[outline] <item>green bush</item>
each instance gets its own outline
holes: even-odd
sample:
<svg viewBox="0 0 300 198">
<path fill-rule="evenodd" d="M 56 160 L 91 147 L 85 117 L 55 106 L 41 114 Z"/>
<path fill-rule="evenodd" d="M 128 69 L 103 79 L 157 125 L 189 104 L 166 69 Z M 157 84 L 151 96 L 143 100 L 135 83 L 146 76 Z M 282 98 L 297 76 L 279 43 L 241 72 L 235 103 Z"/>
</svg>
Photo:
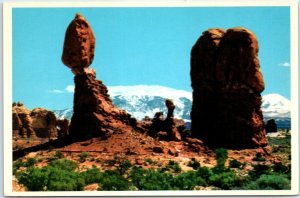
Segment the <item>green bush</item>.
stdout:
<svg viewBox="0 0 300 198">
<path fill-rule="evenodd" d="M 190 162 L 189 160 L 188 166 L 193 168 L 195 170 L 199 168 L 200 167 L 200 163 L 194 158 L 192 158 Z"/>
<path fill-rule="evenodd" d="M 80 173 L 81 176 L 84 180 L 86 184 L 99 183 L 102 181 L 103 177 L 103 175 L 98 168 L 92 167 L 94 168 L 92 168 Z"/>
<path fill-rule="evenodd" d="M 77 163 L 71 160 L 65 159 L 58 159 L 60 160 L 56 160 L 49 163 L 48 166 L 50 166 L 56 169 L 64 170 L 69 171 L 73 171 L 78 167 Z"/>
<path fill-rule="evenodd" d="M 173 176 L 170 174 L 159 170 L 149 169 L 146 170 L 139 167 L 133 167 L 130 174 L 130 178 L 133 184 L 140 190 L 170 190 L 172 189 L 171 184 L 173 181 Z"/>
<path fill-rule="evenodd" d="M 49 173 L 47 169 L 45 168 L 36 168 L 32 166 L 21 172 L 20 172 L 16 175 L 16 179 L 17 177 L 19 183 L 23 184 L 26 188 L 27 190 L 32 191 L 40 191 L 45 190 L 45 188 L 48 182 L 48 177 Z"/>
<path fill-rule="evenodd" d="M 263 157 L 262 158 L 262 154 L 260 153 L 256 153 L 256 156 L 252 159 L 255 161 L 263 162 L 267 160 Z"/>
<path fill-rule="evenodd" d="M 64 154 L 59 150 L 56 150 L 54 157 L 57 159 L 59 159 L 64 158 Z"/>
<path fill-rule="evenodd" d="M 20 167 L 25 167 L 26 165 L 26 163 L 22 162 L 23 161 L 19 159 L 13 163 L 13 173 L 15 176 Z"/>
<path fill-rule="evenodd" d="M 179 163 L 176 162 L 172 160 L 170 160 L 168 164 L 164 169 L 164 170 L 176 172 L 174 173 L 180 173 L 182 169 L 181 168 L 179 164 Z"/>
<path fill-rule="evenodd" d="M 65 159 L 56 160 L 51 162 L 48 166 L 41 168 L 36 168 L 32 166 L 21 172 L 17 174 L 17 178 L 19 182 L 25 186 L 27 190 L 32 191 L 40 191 L 44 190 L 59 191 L 75 191 L 82 190 L 85 184 L 84 180 L 78 172 L 74 172 L 77 166 L 75 162 Z"/>
<path fill-rule="evenodd" d="M 48 179 L 47 190 L 54 191 L 78 191 L 83 190 L 83 189 L 85 185 L 84 178 L 81 177 L 79 173 L 70 170 L 62 169 L 58 169 L 54 167 L 49 166 L 47 168 L 49 172 Z"/>
<path fill-rule="evenodd" d="M 109 191 L 114 190 L 129 190 L 130 188 L 130 184 L 125 178 L 120 175 L 119 174 L 118 172 L 110 170 L 108 170 L 103 173 L 103 176 L 101 180 L 100 185 L 101 187 L 97 190 L 105 190 Z"/>
<path fill-rule="evenodd" d="M 207 184 L 205 180 L 198 175 L 198 172 L 194 171 L 187 171 L 187 172 L 179 174 L 173 178 L 172 187 L 175 190 L 191 190 L 196 186 L 206 186 Z"/>
<path fill-rule="evenodd" d="M 233 171 L 227 171 L 229 172 L 224 172 L 217 174 L 213 174 L 213 175 L 209 177 L 209 184 L 213 185 L 222 189 L 227 190 L 231 189 L 238 186 L 241 186 L 243 181 L 242 178 L 238 177 Z"/>
<path fill-rule="evenodd" d="M 232 168 L 239 168 L 243 167 L 243 164 L 237 160 L 235 159 L 231 160 L 229 162 L 229 167 Z"/>
<path fill-rule="evenodd" d="M 125 173 L 128 169 L 129 171 L 129 169 L 132 165 L 129 160 L 125 159 L 125 160 L 120 162 L 120 164 L 117 168 L 118 171 L 120 175 L 126 174 Z"/>
<path fill-rule="evenodd" d="M 271 167 L 270 167 L 267 165 L 262 164 L 258 164 L 256 165 L 252 165 L 253 167 L 254 168 L 250 171 L 248 173 L 251 179 L 254 180 L 260 177 L 261 175 L 266 174 L 270 174 L 271 172 Z"/>
<path fill-rule="evenodd" d="M 86 161 L 86 159 L 89 155 L 89 153 L 87 152 L 82 152 L 79 157 L 80 157 L 79 160 L 81 163 Z"/>
<path fill-rule="evenodd" d="M 201 167 L 199 168 L 198 168 L 196 172 L 197 172 L 197 176 L 198 175 L 206 181 L 210 180 L 209 179 L 209 176 L 210 178 L 213 174 L 212 170 L 210 168 L 206 167 Z"/>
<path fill-rule="evenodd" d="M 220 170 L 224 169 L 225 165 L 225 163 L 228 157 L 228 153 L 226 149 L 223 148 L 219 148 L 215 150 L 217 163 L 216 168 L 216 169 L 220 169 Z"/>
<path fill-rule="evenodd" d="M 35 158 L 28 158 L 26 163 L 25 166 L 28 167 L 32 166 L 37 162 Z"/>
<path fill-rule="evenodd" d="M 287 179 L 285 175 L 279 174 L 272 174 L 266 175 L 268 174 L 263 174 L 255 181 L 253 181 L 244 186 L 243 187 L 244 190 L 287 190 L 291 189 L 291 185 L 290 180 Z"/>
</svg>

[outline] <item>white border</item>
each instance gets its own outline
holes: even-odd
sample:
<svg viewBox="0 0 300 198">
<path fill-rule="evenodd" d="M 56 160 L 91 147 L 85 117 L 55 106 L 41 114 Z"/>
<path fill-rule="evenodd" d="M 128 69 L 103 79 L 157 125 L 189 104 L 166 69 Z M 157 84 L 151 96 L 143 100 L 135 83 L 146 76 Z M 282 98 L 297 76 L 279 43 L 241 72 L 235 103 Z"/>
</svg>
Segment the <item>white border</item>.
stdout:
<svg viewBox="0 0 300 198">
<path fill-rule="evenodd" d="M 3 42 L 4 46 L 3 67 L 3 79 L 5 84 L 3 88 L 5 96 L 3 100 L 4 108 L 4 130 L 5 134 L 4 139 L 4 176 L 5 180 L 4 185 L 4 195 L 7 196 L 173 196 L 189 196 L 220 195 L 222 196 L 229 195 L 299 195 L 299 148 L 298 101 L 298 5 L 297 1 L 266 1 L 262 0 L 257 2 L 249 1 L 199 1 L 153 2 L 147 2 L 143 1 L 135 2 L 60 2 L 5 2 L 3 5 Z M 291 113 L 292 119 L 292 131 L 296 132 L 292 137 L 292 173 L 291 190 L 271 191 L 256 190 L 231 190 L 227 191 L 223 190 L 217 191 L 106 191 L 88 192 L 84 191 L 60 192 L 12 192 L 12 132 L 12 118 L 11 114 L 12 110 L 12 25 L 12 8 L 24 8 L 35 7 L 33 8 L 58 7 L 64 8 L 69 7 L 196 7 L 242 7 L 246 6 L 250 7 L 259 6 L 289 6 L 291 15 L 290 21 L 291 27 L 291 95 L 292 109 Z"/>
</svg>

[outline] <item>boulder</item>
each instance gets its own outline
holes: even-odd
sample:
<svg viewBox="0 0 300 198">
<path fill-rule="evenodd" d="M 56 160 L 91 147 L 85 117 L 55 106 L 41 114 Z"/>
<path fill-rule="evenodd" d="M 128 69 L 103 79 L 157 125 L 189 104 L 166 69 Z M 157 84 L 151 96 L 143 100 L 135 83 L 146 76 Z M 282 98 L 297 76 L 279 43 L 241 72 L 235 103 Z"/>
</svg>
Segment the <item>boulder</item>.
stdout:
<svg viewBox="0 0 300 198">
<path fill-rule="evenodd" d="M 31 122 L 31 126 L 35 132 L 37 137 L 44 138 L 57 138 L 58 135 L 57 130 L 57 122 L 55 114 L 51 111 L 49 111 L 43 108 L 35 108 L 31 111 L 30 116 L 32 121 Z"/>
</svg>

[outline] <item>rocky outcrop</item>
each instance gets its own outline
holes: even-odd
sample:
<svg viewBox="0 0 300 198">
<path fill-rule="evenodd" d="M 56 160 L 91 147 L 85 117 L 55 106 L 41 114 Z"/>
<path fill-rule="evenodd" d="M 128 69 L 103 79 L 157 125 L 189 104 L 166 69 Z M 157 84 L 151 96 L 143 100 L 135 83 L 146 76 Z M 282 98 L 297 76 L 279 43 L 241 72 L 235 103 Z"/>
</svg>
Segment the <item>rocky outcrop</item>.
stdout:
<svg viewBox="0 0 300 198">
<path fill-rule="evenodd" d="M 193 103 L 191 115 L 192 124 L 191 128 L 193 136 L 197 137 L 209 145 L 215 147 L 242 148 L 249 148 L 267 145 L 263 123 L 263 116 L 260 107 L 262 102 L 262 98 L 260 94 L 264 89 L 264 83 L 258 58 L 258 43 L 254 34 L 249 30 L 245 28 L 233 28 L 226 31 L 222 29 L 210 29 L 204 32 L 194 45 L 191 52 L 191 77 L 193 92 Z"/>
<path fill-rule="evenodd" d="M 52 111 L 49 111 L 43 108 L 36 108 L 32 110 L 30 114 L 31 120 L 31 126 L 35 132 L 37 137 L 44 138 L 55 138 L 58 136 L 57 127 L 57 121 L 56 117 Z"/>
<path fill-rule="evenodd" d="M 157 112 L 152 120 L 152 123 L 148 132 L 150 136 L 155 137 L 159 137 L 159 139 L 164 140 L 179 141 L 181 140 L 181 136 L 179 131 L 178 130 L 179 127 L 182 127 L 182 123 L 176 119 L 175 120 L 173 111 L 174 113 L 175 106 L 172 100 L 168 99 L 166 99 L 166 103 L 165 103 L 168 110 L 167 118 L 165 119 L 164 120 L 163 113 L 164 112 Z"/>
<path fill-rule="evenodd" d="M 31 138 L 36 136 L 34 131 L 32 127 L 31 128 L 31 123 L 30 110 L 27 109 L 23 104 L 18 102 L 19 103 L 13 103 L 12 107 L 12 111 L 13 131 L 13 137 L 16 138 Z"/>
<path fill-rule="evenodd" d="M 79 14 L 76 14 L 75 19 L 70 24 L 66 32 L 62 60 L 65 65 L 70 68 L 75 75 L 74 79 L 75 83 L 75 89 L 73 109 L 73 117 L 72 115 L 69 131 L 69 135 L 75 139 L 84 139 L 94 137 L 103 137 L 108 136 L 113 133 L 124 132 L 128 132 L 135 129 L 138 130 L 137 121 L 124 111 L 117 108 L 113 105 L 108 93 L 106 86 L 101 81 L 96 79 L 96 72 L 88 67 L 92 62 L 94 56 L 95 40 L 91 27 L 84 17 Z"/>
<path fill-rule="evenodd" d="M 268 120 L 266 125 L 265 128 L 265 129 L 267 133 L 276 132 L 278 131 L 277 126 L 277 125 L 274 119 L 269 119 L 271 120 Z"/>
<path fill-rule="evenodd" d="M 12 111 L 13 125 L 13 137 L 18 139 L 19 138 L 52 138 L 54 139 L 58 137 L 57 126 L 57 120 L 53 112 L 47 110 L 43 108 L 36 108 L 31 111 L 25 107 L 22 103 L 13 103 Z"/>
</svg>

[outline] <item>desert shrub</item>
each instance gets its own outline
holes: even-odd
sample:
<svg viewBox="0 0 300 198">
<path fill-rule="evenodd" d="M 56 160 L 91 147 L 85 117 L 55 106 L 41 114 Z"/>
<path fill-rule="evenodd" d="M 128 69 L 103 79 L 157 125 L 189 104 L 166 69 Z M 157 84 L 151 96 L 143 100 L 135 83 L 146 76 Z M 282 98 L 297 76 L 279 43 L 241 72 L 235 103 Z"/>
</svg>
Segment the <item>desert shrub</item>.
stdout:
<svg viewBox="0 0 300 198">
<path fill-rule="evenodd" d="M 209 184 L 213 185 L 222 189 L 227 190 L 231 189 L 237 186 L 241 186 L 243 182 L 243 179 L 239 177 L 232 171 L 227 171 L 229 172 L 224 172 L 216 174 L 213 174 L 213 175 L 209 177 Z"/>
<path fill-rule="evenodd" d="M 210 168 L 206 167 L 201 167 L 197 169 L 197 175 L 198 175 L 206 181 L 208 181 L 209 177 L 211 177 L 213 174 L 212 170 Z"/>
<path fill-rule="evenodd" d="M 189 171 L 182 173 L 175 176 L 172 183 L 172 188 L 175 190 L 191 190 L 196 186 L 206 186 L 207 184 L 205 180 L 198 175 L 198 172 L 194 171 Z"/>
<path fill-rule="evenodd" d="M 83 190 L 85 183 L 83 177 L 78 173 L 73 171 L 76 169 L 77 165 L 76 163 L 70 160 L 65 159 L 56 160 L 51 162 L 48 166 L 41 168 L 37 168 L 32 166 L 21 172 L 17 174 L 17 178 L 19 182 L 25 186 L 27 190 L 32 191 L 40 191 L 44 190 L 59 191 L 72 191 Z"/>
<path fill-rule="evenodd" d="M 269 165 L 260 164 L 256 164 L 258 165 L 253 165 L 252 164 L 253 168 L 252 170 L 248 172 L 249 175 L 252 180 L 255 179 L 259 178 L 261 175 L 266 174 L 270 174 L 271 172 L 271 167 L 267 166 Z"/>
<path fill-rule="evenodd" d="M 50 162 L 48 166 L 50 166 L 56 169 L 64 170 L 69 171 L 73 171 L 78 167 L 77 163 L 74 162 L 74 161 L 66 159 L 61 159 L 57 160 Z"/>
<path fill-rule="evenodd" d="M 194 158 L 192 158 L 190 162 L 189 160 L 188 166 L 193 168 L 195 170 L 199 168 L 200 167 L 200 163 Z"/>
<path fill-rule="evenodd" d="M 21 172 L 19 172 L 16 176 L 16 177 L 19 183 L 23 184 L 26 188 L 27 190 L 32 191 L 40 191 L 44 190 L 47 184 L 48 180 L 48 176 L 49 174 L 47 169 L 45 168 L 36 168 L 32 166 Z"/>
<path fill-rule="evenodd" d="M 81 163 L 86 161 L 86 159 L 89 155 L 89 153 L 87 152 L 82 152 L 79 157 L 80 157 L 79 160 Z"/>
<path fill-rule="evenodd" d="M 291 187 L 290 180 L 287 179 L 285 175 L 274 173 L 276 174 L 264 174 L 259 177 L 256 181 L 253 181 L 244 186 L 243 185 L 243 189 L 248 190 L 286 190 L 291 189 Z"/>
<path fill-rule="evenodd" d="M 35 158 L 28 158 L 26 162 L 23 164 L 25 167 L 29 167 L 34 165 L 37 161 Z"/>
<path fill-rule="evenodd" d="M 176 162 L 172 160 L 170 160 L 166 167 L 163 169 L 168 171 L 172 171 L 176 173 L 182 172 L 181 171 L 182 169 L 181 168 L 179 164 L 179 163 Z"/>
<path fill-rule="evenodd" d="M 104 172 L 100 184 L 101 187 L 97 190 L 109 190 L 107 191 L 114 190 L 129 190 L 130 188 L 130 184 L 125 178 L 120 175 L 119 174 L 118 172 L 110 170 L 108 170 Z"/>
<path fill-rule="evenodd" d="M 56 150 L 56 151 L 54 155 L 55 158 L 58 159 L 64 158 L 64 157 L 63 153 L 59 150 Z"/>
<path fill-rule="evenodd" d="M 155 160 L 154 162 L 151 158 L 146 158 L 145 161 L 147 164 L 154 165 L 155 164 Z"/>
<path fill-rule="evenodd" d="M 83 190 L 83 189 L 85 185 L 84 178 L 80 176 L 80 174 L 71 170 L 61 169 L 59 169 L 55 167 L 51 166 L 47 167 L 49 173 L 48 175 L 48 179 L 47 190 L 54 191 L 78 191 Z"/>
<path fill-rule="evenodd" d="M 222 148 L 219 148 L 215 150 L 217 163 L 216 168 L 215 166 L 215 171 L 218 172 L 222 172 L 225 167 L 225 163 L 228 157 L 228 153 L 226 149 Z"/>
<path fill-rule="evenodd" d="M 260 153 L 256 153 L 255 157 L 252 159 L 255 161 L 263 162 L 267 160 L 261 155 L 263 154 Z"/>
<path fill-rule="evenodd" d="M 281 163 L 277 163 L 272 166 L 273 171 L 277 173 L 288 174 L 290 175 L 291 173 L 291 165 L 287 166 L 286 166 Z"/>
<path fill-rule="evenodd" d="M 80 173 L 81 176 L 84 180 L 86 184 L 99 183 L 102 181 L 103 177 L 103 175 L 98 168 L 92 167 L 94 168 L 92 168 Z"/>
<path fill-rule="evenodd" d="M 243 167 L 243 164 L 237 160 L 235 159 L 231 160 L 230 159 L 229 164 L 230 168 L 239 168 Z"/>
<path fill-rule="evenodd" d="M 120 164 L 117 168 L 117 169 L 120 175 L 121 173 L 121 175 L 125 174 L 126 171 L 129 170 L 129 169 L 132 165 L 128 159 L 126 159 L 122 161 L 121 160 Z"/>
<path fill-rule="evenodd" d="M 171 174 L 158 170 L 150 169 L 146 170 L 139 167 L 133 167 L 131 171 L 130 176 L 131 179 L 133 184 L 140 190 L 170 190 L 172 189 L 171 184 L 173 181 L 173 177 Z"/>
<path fill-rule="evenodd" d="M 13 164 L 13 174 L 15 175 L 19 169 L 21 167 L 25 167 L 26 165 L 27 164 L 21 161 L 23 160 L 18 159 L 20 160 L 15 161 Z"/>
</svg>

